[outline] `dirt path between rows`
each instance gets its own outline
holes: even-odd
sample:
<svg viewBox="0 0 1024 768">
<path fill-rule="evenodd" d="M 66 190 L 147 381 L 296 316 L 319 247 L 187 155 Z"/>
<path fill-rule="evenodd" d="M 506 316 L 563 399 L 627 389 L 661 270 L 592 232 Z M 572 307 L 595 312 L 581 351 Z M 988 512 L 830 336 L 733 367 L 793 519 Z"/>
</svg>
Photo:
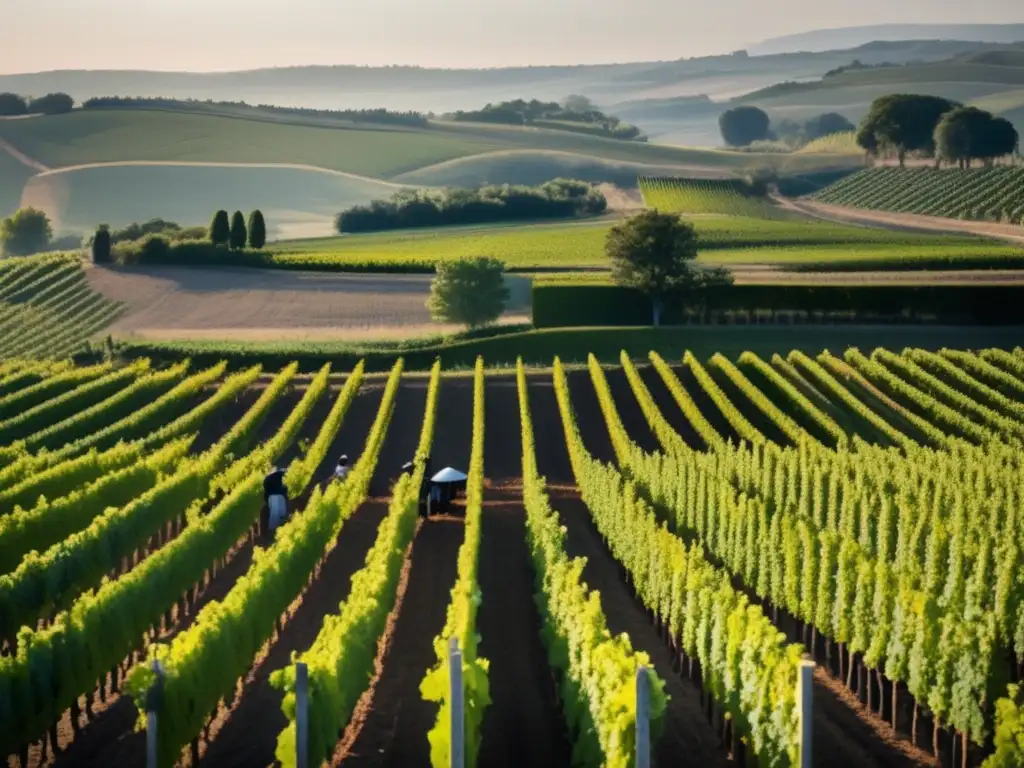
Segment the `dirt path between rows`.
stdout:
<svg viewBox="0 0 1024 768">
<path fill-rule="evenodd" d="M 456 580 L 458 551 L 464 539 L 464 519 L 460 510 L 450 515 L 436 516 L 421 522 L 413 540 L 402 577 L 401 599 L 390 619 L 383 652 L 378 659 L 381 668 L 353 716 L 351 725 L 330 763 L 337 766 L 430 766 L 427 734 L 436 719 L 438 706 L 421 698 L 419 686 L 426 672 L 437 661 L 432 640 L 443 631 L 451 590 Z M 473 401 L 472 379 L 443 379 L 440 389 L 432 454 L 432 466 L 435 472 L 447 465 L 466 471 L 468 467 L 472 433 Z"/>
<path fill-rule="evenodd" d="M 862 225 L 870 227 L 906 231 L 945 232 L 955 234 L 969 234 L 1006 240 L 1016 244 L 1024 244 L 1024 227 L 992 222 L 962 220 L 916 214 L 882 211 L 829 204 L 803 199 L 786 198 L 780 195 L 772 195 L 772 199 L 784 209 L 837 223 Z"/>
<path fill-rule="evenodd" d="M 815 765 L 856 767 L 871 766 L 908 768 L 933 765 L 934 761 L 923 752 L 902 741 L 888 730 L 886 726 L 836 688 L 837 682 L 819 669 L 815 678 L 815 719 L 814 723 Z M 572 555 L 588 556 L 588 565 L 584 575 L 590 585 L 600 590 L 612 632 L 627 631 L 636 647 L 651 653 L 656 668 L 671 686 L 683 682 L 673 671 L 671 655 L 652 625 L 646 611 L 630 594 L 621 577 L 621 570 L 611 558 L 585 507 L 574 488 L 566 488 L 555 502 L 568 529 L 567 547 Z M 591 384 L 589 394 L 583 380 L 571 385 L 574 409 L 589 450 L 597 455 L 607 454 L 612 449 L 606 431 L 597 428 L 605 422 Z M 627 432 L 634 437 L 650 433 L 640 408 L 627 403 L 632 396 L 622 371 L 609 373 L 609 384 Z M 668 654 L 667 667 L 664 672 L 657 661 L 662 652 Z M 695 717 L 703 718 L 694 692 Z M 625 623 L 631 607 L 636 613 L 633 622 Z M 690 695 L 692 686 L 684 685 L 684 695 Z"/>
<path fill-rule="evenodd" d="M 478 616 L 478 627 L 481 637 L 480 654 L 489 660 L 489 680 L 492 703 L 484 714 L 479 765 L 485 768 L 518 768 L 522 766 L 570 766 L 571 750 L 564 718 L 557 698 L 556 685 L 540 635 L 541 621 L 534 599 L 534 574 L 526 539 L 526 514 L 522 504 L 521 469 L 521 438 L 517 419 L 518 395 L 515 377 L 494 377 L 488 380 L 486 391 L 485 463 L 488 486 L 485 491 L 478 578 L 483 598 Z"/>
<path fill-rule="evenodd" d="M 646 611 L 633 597 L 620 575 L 620 569 L 593 528 L 588 511 L 581 501 L 573 485 L 556 486 L 552 483 L 549 487 L 553 505 L 567 529 L 566 550 L 569 557 L 585 557 L 584 579 L 590 588 L 599 592 L 610 632 L 614 635 L 627 633 L 634 648 L 648 654 L 670 697 L 664 721 L 664 731 L 652 751 L 653 764 L 661 766 L 677 765 L 684 754 L 688 764 L 707 766 L 728 764 L 727 756 L 714 730 L 703 714 L 697 689 L 674 672 L 672 654 L 649 619 Z M 537 446 L 547 443 L 552 450 L 537 458 L 540 474 L 550 477 L 562 474 L 562 468 L 569 463 L 553 388 L 531 387 L 531 410 L 537 433 Z M 584 381 L 580 377 L 570 385 L 581 428 L 585 422 L 593 426 L 587 431 L 594 436 L 604 432 L 603 453 L 611 450 L 596 397 L 584 398 L 584 413 L 577 407 L 577 398 L 584 394 Z M 564 456 L 551 460 L 552 452 L 559 452 Z"/>
</svg>

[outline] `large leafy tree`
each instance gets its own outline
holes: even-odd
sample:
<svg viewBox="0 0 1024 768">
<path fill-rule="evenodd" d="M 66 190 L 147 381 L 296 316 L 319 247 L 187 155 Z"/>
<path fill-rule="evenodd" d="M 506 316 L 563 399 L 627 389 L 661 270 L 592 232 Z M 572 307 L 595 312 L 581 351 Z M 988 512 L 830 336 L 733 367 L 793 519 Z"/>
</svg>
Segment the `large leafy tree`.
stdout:
<svg viewBox="0 0 1024 768">
<path fill-rule="evenodd" d="M 670 298 L 684 298 L 712 285 L 731 283 L 731 277 L 726 270 L 702 270 L 692 265 L 698 254 L 698 236 L 692 224 L 682 221 L 678 215 L 647 210 L 610 229 L 606 239 L 606 253 L 612 262 L 612 277 L 618 285 L 635 288 L 649 296 L 652 302 L 652 323 L 660 326 L 662 311 Z"/>
<path fill-rule="evenodd" d="M 251 212 L 248 224 L 248 232 L 249 246 L 254 249 L 262 249 L 266 242 L 266 227 L 264 217 L 261 211 L 257 209 Z"/>
<path fill-rule="evenodd" d="M 9 92 L 0 93 L 0 116 L 17 116 L 26 114 L 28 112 L 26 99 L 17 94 Z"/>
<path fill-rule="evenodd" d="M 235 211 L 232 217 L 231 222 L 229 240 L 229 245 L 232 250 L 243 250 L 246 244 L 248 235 L 244 215 L 239 211 Z"/>
<path fill-rule="evenodd" d="M 231 231 L 230 223 L 227 211 L 221 209 L 215 213 L 209 228 L 209 239 L 215 245 L 227 245 L 230 239 Z"/>
<path fill-rule="evenodd" d="M 0 221 L 0 252 L 6 255 L 15 256 L 29 255 L 45 250 L 49 244 L 52 236 L 52 228 L 48 217 L 44 211 L 29 207 L 20 209 L 11 216 Z"/>
<path fill-rule="evenodd" d="M 39 113 L 52 115 L 70 112 L 74 106 L 74 99 L 67 93 L 51 93 L 44 96 L 32 99 L 28 106 L 29 113 Z"/>
<path fill-rule="evenodd" d="M 463 324 L 472 329 L 486 325 L 498 319 L 504 310 L 510 297 L 510 292 L 504 280 L 504 263 L 496 259 L 482 256 L 439 263 L 436 268 L 437 272 L 431 286 L 431 293 L 427 306 L 436 321 Z"/>
<path fill-rule="evenodd" d="M 959 107 L 945 114 L 936 128 L 934 138 L 938 157 L 945 161 L 969 167 L 973 160 L 989 161 L 1013 153 L 1017 148 L 1018 136 L 1013 124 L 1003 118 L 996 118 L 989 112 L 973 107 Z"/>
<path fill-rule="evenodd" d="M 746 146 L 756 141 L 770 138 L 770 119 L 764 111 L 756 107 L 750 106 L 741 106 L 722 113 L 719 118 L 719 126 L 723 138 L 728 146 Z"/>
<path fill-rule="evenodd" d="M 935 151 L 935 131 L 943 115 L 957 107 L 958 103 L 936 96 L 909 94 L 891 94 L 876 99 L 861 124 L 856 137 L 860 146 L 873 155 L 880 149 L 895 151 L 902 167 L 908 152 L 919 151 L 932 156 Z"/>
</svg>

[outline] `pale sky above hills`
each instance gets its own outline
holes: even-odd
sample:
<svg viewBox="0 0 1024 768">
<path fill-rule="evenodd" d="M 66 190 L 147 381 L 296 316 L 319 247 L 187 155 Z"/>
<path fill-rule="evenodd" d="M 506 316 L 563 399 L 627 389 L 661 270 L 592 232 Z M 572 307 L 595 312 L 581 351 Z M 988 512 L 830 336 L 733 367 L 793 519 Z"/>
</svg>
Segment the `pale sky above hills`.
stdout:
<svg viewBox="0 0 1024 768">
<path fill-rule="evenodd" d="M 960 4 L 947 0 L 864 0 L 854 3 L 836 0 L 696 0 L 379 0 L 1 0 L 4 23 L 0 31 L 0 74 L 58 69 L 136 69 L 214 71 L 310 64 L 407 64 L 448 67 L 488 67 L 534 64 L 570 64 L 681 58 L 726 52 L 770 37 L 813 29 L 884 23 L 1010 23 L 1024 20 L 1021 0 L 980 0 Z"/>
</svg>

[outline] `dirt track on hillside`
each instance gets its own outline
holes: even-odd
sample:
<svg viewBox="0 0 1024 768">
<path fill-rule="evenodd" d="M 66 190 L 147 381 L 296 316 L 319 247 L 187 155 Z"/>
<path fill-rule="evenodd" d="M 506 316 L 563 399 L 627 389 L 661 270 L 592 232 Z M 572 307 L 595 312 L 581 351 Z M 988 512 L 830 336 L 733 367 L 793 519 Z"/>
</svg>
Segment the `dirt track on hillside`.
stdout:
<svg viewBox="0 0 1024 768">
<path fill-rule="evenodd" d="M 797 200 L 773 195 L 774 200 L 786 209 L 835 222 L 849 224 L 860 224 L 877 228 L 911 231 L 945 232 L 955 234 L 970 234 L 1006 240 L 1018 244 L 1024 244 L 1024 227 L 983 221 L 971 221 L 913 214 L 863 209 L 822 203 L 803 199 Z"/>
</svg>

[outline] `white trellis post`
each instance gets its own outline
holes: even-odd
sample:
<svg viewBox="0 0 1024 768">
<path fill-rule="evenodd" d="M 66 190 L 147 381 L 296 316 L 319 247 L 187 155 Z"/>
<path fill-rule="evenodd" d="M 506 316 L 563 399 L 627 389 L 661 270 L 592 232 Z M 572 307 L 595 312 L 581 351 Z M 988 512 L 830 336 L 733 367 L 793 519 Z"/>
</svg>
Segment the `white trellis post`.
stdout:
<svg viewBox="0 0 1024 768">
<path fill-rule="evenodd" d="M 152 669 L 157 677 L 147 692 L 145 703 L 146 715 L 146 768 L 157 768 L 158 762 L 158 713 L 162 700 L 164 679 L 163 674 L 163 669 L 158 660 L 154 659 L 152 663 Z"/>
<path fill-rule="evenodd" d="M 297 768 L 308 768 L 308 743 L 309 729 L 308 708 L 309 704 L 308 687 L 308 669 L 306 664 L 302 662 L 296 662 L 295 669 L 296 711 L 296 762 Z"/>
<path fill-rule="evenodd" d="M 813 700 L 813 679 L 815 664 L 808 654 L 804 654 L 800 664 L 797 685 L 797 704 L 800 721 L 800 768 L 811 768 L 812 762 Z"/>
<path fill-rule="evenodd" d="M 650 680 L 647 667 L 641 664 L 636 671 L 636 712 L 635 735 L 636 748 L 635 761 L 636 768 L 650 768 Z"/>
<path fill-rule="evenodd" d="M 449 669 L 449 698 L 450 720 L 450 768 L 464 768 L 464 750 L 465 746 L 464 725 L 464 694 L 462 670 L 462 654 L 456 637 L 451 637 L 449 643 L 448 663 Z"/>
</svg>

